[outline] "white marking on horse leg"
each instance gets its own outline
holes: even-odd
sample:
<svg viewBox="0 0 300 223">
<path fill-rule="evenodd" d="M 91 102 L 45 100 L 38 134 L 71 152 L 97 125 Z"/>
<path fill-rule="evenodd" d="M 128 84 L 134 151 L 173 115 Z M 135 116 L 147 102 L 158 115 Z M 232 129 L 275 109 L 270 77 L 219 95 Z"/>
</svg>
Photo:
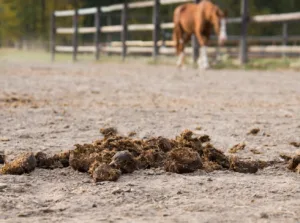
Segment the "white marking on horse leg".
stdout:
<svg viewBox="0 0 300 223">
<path fill-rule="evenodd" d="M 227 40 L 227 34 L 226 21 L 225 19 L 221 19 L 221 25 L 219 37 L 219 43 L 222 44 Z"/>
<path fill-rule="evenodd" d="M 208 57 L 207 54 L 207 50 L 206 46 L 202 46 L 201 49 L 201 57 L 200 64 L 200 68 L 204 69 L 208 69 L 209 67 Z"/>
<path fill-rule="evenodd" d="M 184 57 L 184 52 L 181 52 L 178 58 L 176 65 L 179 67 L 181 67 L 183 65 Z"/>
</svg>

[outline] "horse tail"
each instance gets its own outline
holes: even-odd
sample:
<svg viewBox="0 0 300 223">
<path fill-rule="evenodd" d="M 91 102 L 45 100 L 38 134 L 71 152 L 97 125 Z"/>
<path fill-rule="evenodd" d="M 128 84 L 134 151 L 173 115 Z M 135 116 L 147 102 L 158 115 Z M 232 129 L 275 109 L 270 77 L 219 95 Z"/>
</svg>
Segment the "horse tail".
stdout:
<svg viewBox="0 0 300 223">
<path fill-rule="evenodd" d="M 178 6 L 174 11 L 173 20 L 174 25 L 173 34 L 173 38 L 172 38 L 176 43 L 177 44 L 179 40 L 177 36 L 177 33 L 180 32 L 182 33 L 183 31 L 180 21 L 181 12 L 185 10 L 184 9 L 187 7 L 184 5 L 180 5 L 182 6 Z"/>
</svg>

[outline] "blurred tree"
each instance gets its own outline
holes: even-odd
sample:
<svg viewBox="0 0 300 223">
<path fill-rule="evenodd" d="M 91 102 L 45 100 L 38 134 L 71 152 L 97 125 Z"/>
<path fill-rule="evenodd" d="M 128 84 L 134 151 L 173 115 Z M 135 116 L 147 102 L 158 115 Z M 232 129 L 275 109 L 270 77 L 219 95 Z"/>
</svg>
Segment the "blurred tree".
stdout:
<svg viewBox="0 0 300 223">
<path fill-rule="evenodd" d="M 104 6 L 114 4 L 123 3 L 125 0 L 36 0 L 0 0 L 0 46 L 5 44 L 11 44 L 16 41 L 25 40 L 31 40 L 48 41 L 49 33 L 49 22 L 51 13 L 55 10 L 62 10 L 83 7 L 87 7 Z M 249 10 L 251 15 L 275 13 L 293 12 L 300 9 L 300 0 L 249 0 Z M 252 24 L 249 29 L 250 35 L 280 35 L 281 31 L 281 26 L 270 24 Z M 129 19 L 129 23 L 150 23 L 152 20 L 152 8 L 130 10 Z M 227 9 L 230 17 L 238 17 L 240 13 L 240 0 L 213 0 L 223 8 Z M 161 18 L 163 22 L 171 22 L 173 10 L 177 5 L 161 6 Z M 118 12 L 103 15 L 103 24 L 108 24 L 111 20 L 111 24 L 120 24 L 120 13 Z M 63 27 L 70 27 L 72 24 L 72 19 L 68 18 L 57 18 L 57 25 Z M 92 26 L 95 20 L 90 16 L 80 18 L 80 23 L 84 23 L 84 25 Z M 139 32 L 132 34 L 132 38 L 150 38 L 151 35 Z M 238 25 L 231 25 L 229 28 L 231 34 L 238 35 L 240 29 Z M 292 24 L 289 28 L 289 33 L 299 33 L 298 26 Z M 143 1 L 141 0 L 128 0 L 131 1 Z"/>
</svg>

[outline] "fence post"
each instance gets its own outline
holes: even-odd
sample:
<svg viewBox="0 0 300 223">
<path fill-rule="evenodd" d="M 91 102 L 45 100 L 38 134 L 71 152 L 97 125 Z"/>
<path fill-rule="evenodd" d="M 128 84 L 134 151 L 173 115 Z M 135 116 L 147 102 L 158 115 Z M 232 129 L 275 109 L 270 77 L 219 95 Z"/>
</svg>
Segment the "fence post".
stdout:
<svg viewBox="0 0 300 223">
<path fill-rule="evenodd" d="M 122 47 L 122 59 L 125 60 L 127 48 L 126 44 L 127 36 L 127 13 L 128 9 L 127 0 L 125 0 L 125 2 L 123 6 L 121 21 L 122 27 L 123 28 L 122 31 L 121 35 Z"/>
<path fill-rule="evenodd" d="M 51 26 L 50 35 L 50 45 L 51 57 L 52 63 L 55 59 L 55 53 L 56 37 L 56 26 L 55 13 L 54 11 L 51 15 L 51 24 L 50 28 Z"/>
<path fill-rule="evenodd" d="M 106 19 L 108 20 L 106 20 L 107 22 L 107 26 L 111 26 L 112 24 L 111 16 L 108 12 Z M 112 37 L 111 33 L 107 33 L 106 42 L 110 43 L 112 41 Z"/>
<path fill-rule="evenodd" d="M 242 21 L 241 28 L 240 47 L 239 57 L 240 61 L 240 64 L 244 64 L 247 63 L 248 59 L 247 44 L 247 28 L 249 20 L 248 11 L 248 0 L 242 0 L 241 9 L 241 17 Z"/>
<path fill-rule="evenodd" d="M 75 9 L 75 13 L 73 17 L 73 27 L 74 31 L 73 36 L 73 61 L 76 61 L 77 60 L 78 44 L 78 11 L 79 10 Z"/>
<path fill-rule="evenodd" d="M 95 44 L 95 59 L 98 60 L 99 60 L 100 52 L 99 46 L 100 32 L 100 26 L 101 28 L 100 19 L 100 14 L 101 12 L 99 7 L 97 7 L 97 10 L 95 14 L 95 26 L 96 30 L 94 38 Z"/>
<path fill-rule="evenodd" d="M 158 44 L 160 31 L 160 21 L 159 17 L 160 5 L 160 0 L 156 0 L 154 1 L 153 16 L 153 23 L 154 27 L 153 34 L 153 59 L 155 60 L 157 57 L 159 53 L 159 48 Z"/>
<path fill-rule="evenodd" d="M 282 28 L 282 38 L 283 36 L 282 44 L 283 46 L 287 46 L 288 42 L 288 23 L 286 22 L 284 22 Z M 286 55 L 285 51 L 283 51 L 282 56 L 285 57 Z"/>
<path fill-rule="evenodd" d="M 197 39 L 195 35 L 193 33 L 192 37 L 192 41 L 193 55 L 193 62 L 196 63 L 197 63 L 197 59 L 199 58 L 199 44 Z M 197 4 L 201 1 L 199 0 L 195 0 L 193 1 Z"/>
</svg>

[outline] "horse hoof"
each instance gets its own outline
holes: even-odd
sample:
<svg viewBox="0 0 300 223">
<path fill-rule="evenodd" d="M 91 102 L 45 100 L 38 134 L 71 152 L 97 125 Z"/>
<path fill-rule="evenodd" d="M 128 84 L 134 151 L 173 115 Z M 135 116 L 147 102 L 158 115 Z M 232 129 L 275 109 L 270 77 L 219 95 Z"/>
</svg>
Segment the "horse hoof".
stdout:
<svg viewBox="0 0 300 223">
<path fill-rule="evenodd" d="M 176 65 L 177 69 L 181 71 L 185 71 L 186 70 L 186 66 L 182 65 Z"/>
<path fill-rule="evenodd" d="M 177 65 L 176 66 L 177 70 L 181 70 L 183 68 L 181 66 Z"/>
<path fill-rule="evenodd" d="M 180 67 L 181 71 L 185 71 L 186 70 L 186 66 L 182 66 Z"/>
<path fill-rule="evenodd" d="M 207 64 L 206 66 L 202 65 L 204 66 L 200 66 L 200 70 L 208 70 L 210 68 Z"/>
</svg>

